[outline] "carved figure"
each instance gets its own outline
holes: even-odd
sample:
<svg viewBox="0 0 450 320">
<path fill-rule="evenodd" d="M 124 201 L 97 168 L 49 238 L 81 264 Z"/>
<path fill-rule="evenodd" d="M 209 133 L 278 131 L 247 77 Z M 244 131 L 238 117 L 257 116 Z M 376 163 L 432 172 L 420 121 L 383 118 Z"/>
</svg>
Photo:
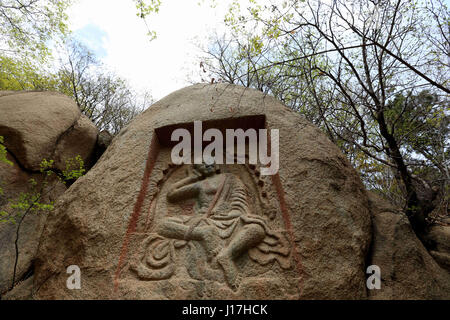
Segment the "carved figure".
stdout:
<svg viewBox="0 0 450 320">
<path fill-rule="evenodd" d="M 248 189 L 237 175 L 230 173 L 216 173 L 215 164 L 205 164 L 193 165 L 192 172 L 185 178 L 171 185 L 167 194 L 167 201 L 173 204 L 189 199 L 195 199 L 194 215 L 182 215 L 165 219 L 157 224 L 153 234 L 143 244 L 147 246 L 146 259 L 147 266 L 141 265 L 135 268 L 140 276 L 154 280 L 167 278 L 171 276 L 175 270 L 173 259 L 176 249 L 195 242 L 203 248 L 206 254 L 207 262 L 216 262 L 221 267 L 226 280 L 232 289 L 237 290 L 240 284 L 241 278 L 235 262 L 242 254 L 248 252 L 250 258 L 258 263 L 264 265 L 276 260 L 284 268 L 290 268 L 289 249 L 289 244 L 284 235 L 270 229 L 264 217 L 250 213 Z M 195 246 L 191 246 L 191 250 L 195 250 Z"/>
</svg>

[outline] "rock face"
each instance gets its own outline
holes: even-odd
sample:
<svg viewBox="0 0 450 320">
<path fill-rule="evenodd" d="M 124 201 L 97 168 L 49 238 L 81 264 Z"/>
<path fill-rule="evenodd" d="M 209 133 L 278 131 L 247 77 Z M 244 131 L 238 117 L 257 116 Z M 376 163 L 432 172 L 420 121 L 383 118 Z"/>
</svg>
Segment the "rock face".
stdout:
<svg viewBox="0 0 450 320">
<path fill-rule="evenodd" d="M 14 212 L 10 207 L 11 202 L 17 199 L 21 193 L 27 193 L 31 191 L 30 179 L 34 179 L 39 187 L 43 179 L 43 175 L 39 172 L 41 160 L 46 159 L 54 159 L 56 169 L 64 170 L 66 160 L 80 154 L 86 162 L 91 158 L 96 142 L 98 132 L 92 122 L 82 115 L 74 102 L 67 97 L 60 94 L 47 92 L 18 92 L 6 91 L 0 93 L 0 136 L 4 137 L 8 158 L 14 165 L 0 163 L 0 183 L 4 192 L 0 197 L 0 211 Z M 16 224 L 8 223 L 0 223 L 0 294 L 6 292 L 12 285 L 16 254 L 15 243 L 17 238 L 19 255 L 17 256 L 16 281 L 24 281 L 29 284 L 28 277 L 33 274 L 34 262 L 40 238 L 47 216 L 46 212 L 26 214 L 22 222 L 20 218 L 16 219 Z M 51 179 L 47 188 L 42 192 L 45 202 L 55 201 L 67 189 L 63 184 Z"/>
<path fill-rule="evenodd" d="M 0 223 L 0 294 L 4 293 L 10 289 L 12 285 L 16 255 L 15 242 L 18 238 L 18 252 L 16 274 L 15 280 L 18 281 L 32 274 L 33 272 L 33 263 L 37 250 L 41 234 L 47 217 L 46 213 L 33 213 L 29 212 L 24 218 L 22 222 L 19 216 L 14 223 Z M 5 211 L 9 213 L 15 212 L 9 206 L 9 200 L 15 201 L 21 193 L 26 193 L 31 191 L 30 179 L 34 179 L 40 184 L 43 178 L 41 174 L 27 172 L 21 169 L 15 159 L 8 154 L 8 159 L 14 164 L 11 166 L 4 163 L 0 163 L 0 182 L 2 185 L 3 193 L 0 197 L 0 211 Z M 67 188 L 61 183 L 57 182 L 52 179 L 49 184 L 49 188 L 46 189 L 46 194 L 43 200 L 47 203 L 51 201 L 55 201 Z"/>
<path fill-rule="evenodd" d="M 344 156 L 315 126 L 274 99 L 258 91 L 225 84 L 209 85 L 200 84 L 177 91 L 158 102 L 137 118 L 117 136 L 97 164 L 58 200 L 55 211 L 49 215 L 39 248 L 34 279 L 34 297 L 38 299 L 351 299 L 366 298 L 365 260 L 371 237 L 371 221 L 366 193 L 358 176 Z M 177 128 L 192 129 L 193 121 L 203 121 L 204 128 L 280 129 L 280 168 L 278 175 L 262 176 L 260 165 L 175 165 L 171 163 L 171 148 L 170 133 Z M 81 290 L 66 289 L 67 269 L 72 264 L 81 268 Z"/>
<path fill-rule="evenodd" d="M 450 299 L 450 274 L 440 267 L 415 235 L 405 214 L 395 208 L 386 201 L 373 193 L 369 193 L 374 228 L 373 241 L 370 260 L 370 264 L 380 266 L 382 283 L 380 290 L 370 290 L 370 299 Z"/>
<path fill-rule="evenodd" d="M 2 297 L 3 300 L 30 300 L 32 299 L 33 283 L 34 278 L 32 276 L 17 284 L 14 288 L 14 289 L 7 293 L 3 296 Z"/>
<path fill-rule="evenodd" d="M 96 163 L 97 162 L 109 146 L 111 143 L 113 139 L 113 135 L 104 129 L 103 131 L 99 132 L 95 149 L 94 159 Z"/>
<path fill-rule="evenodd" d="M 87 162 L 94 149 L 97 138 L 98 131 L 91 121 L 81 115 L 80 110 L 70 98 L 62 94 L 51 92 L 23 92 L 13 93 L 9 92 L 0 97 L 0 135 L 5 137 L 5 144 L 8 150 L 27 171 L 39 171 L 41 160 L 46 159 L 54 159 L 57 168 L 61 170 L 65 169 L 65 160 L 79 154 Z"/>
<path fill-rule="evenodd" d="M 430 249 L 430 253 L 439 265 L 450 273 L 450 225 L 436 225 L 431 228 L 428 237 L 434 244 L 434 248 Z"/>
</svg>

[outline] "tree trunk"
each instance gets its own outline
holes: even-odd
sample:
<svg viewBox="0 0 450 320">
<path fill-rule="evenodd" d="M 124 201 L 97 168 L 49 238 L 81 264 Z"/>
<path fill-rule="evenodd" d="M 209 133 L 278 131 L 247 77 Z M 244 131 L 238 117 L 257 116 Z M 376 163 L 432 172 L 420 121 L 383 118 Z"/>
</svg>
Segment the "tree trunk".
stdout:
<svg viewBox="0 0 450 320">
<path fill-rule="evenodd" d="M 426 230 L 426 218 L 432 210 L 432 208 L 429 203 L 424 203 L 419 198 L 411 176 L 404 161 L 398 144 L 396 139 L 388 130 L 388 129 L 383 112 L 378 112 L 377 116 L 377 120 L 381 134 L 388 144 L 389 152 L 390 156 L 396 165 L 398 172 L 405 187 L 407 195 L 406 201 L 406 214 L 410 222 L 413 229 L 419 238 L 424 242 L 424 234 Z"/>
</svg>

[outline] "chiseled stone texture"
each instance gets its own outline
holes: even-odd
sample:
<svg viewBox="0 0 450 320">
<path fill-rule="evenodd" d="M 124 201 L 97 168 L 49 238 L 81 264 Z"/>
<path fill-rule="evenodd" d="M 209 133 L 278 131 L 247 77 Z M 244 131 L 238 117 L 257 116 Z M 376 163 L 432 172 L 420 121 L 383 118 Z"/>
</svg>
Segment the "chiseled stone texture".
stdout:
<svg viewBox="0 0 450 320">
<path fill-rule="evenodd" d="M 82 114 L 73 100 L 62 94 L 51 92 L 23 91 L 1 91 L 0 96 L 0 136 L 4 136 L 4 141 L 7 148 L 7 156 L 13 165 L 0 162 L 0 183 L 4 193 L 0 195 L 0 211 L 11 212 L 10 201 L 14 201 L 23 193 L 32 192 L 29 179 L 34 179 L 40 187 L 44 177 L 40 172 L 40 164 L 43 159 L 55 159 L 55 169 L 63 170 L 66 168 L 65 161 L 79 155 L 87 162 L 91 157 L 96 143 L 98 131 L 94 124 Z M 18 229 L 18 254 L 15 283 L 26 279 L 33 271 L 33 266 L 41 235 L 47 216 L 47 212 L 33 213 L 26 214 L 22 222 L 0 224 L 0 294 L 6 293 L 12 286 L 16 256 L 15 243 Z M 43 192 L 43 198 L 46 202 L 55 201 L 66 190 L 66 186 L 52 176 Z M 26 284 L 33 283 L 27 278 Z"/>
<path fill-rule="evenodd" d="M 0 95 L 0 135 L 5 137 L 5 145 L 9 150 L 26 170 L 38 172 L 40 168 L 40 164 L 43 159 L 55 159 L 55 167 L 61 170 L 65 170 L 65 160 L 79 155 L 86 161 L 90 159 L 95 147 L 98 131 L 94 124 L 82 114 L 74 101 L 70 98 L 62 94 L 54 92 L 47 92 L 27 91 L 13 92 L 7 91 L 4 95 Z"/>
<path fill-rule="evenodd" d="M 381 290 L 370 290 L 369 299 L 379 300 L 432 299 L 450 299 L 450 274 L 439 266 L 414 233 L 406 216 L 402 211 L 397 209 L 384 199 L 372 192 L 368 192 L 371 206 L 371 213 L 373 217 L 373 241 L 370 259 L 370 264 L 379 266 L 381 270 Z"/>
<path fill-rule="evenodd" d="M 37 250 L 40 238 L 46 219 L 46 212 L 41 213 L 28 213 L 21 223 L 18 218 L 15 224 L 11 223 L 0 223 L 0 295 L 6 292 L 11 288 L 13 278 L 16 256 L 15 243 L 17 235 L 17 230 L 20 225 L 18 243 L 19 253 L 16 270 L 16 282 L 32 271 L 33 263 Z M 23 171 L 13 157 L 6 155 L 13 165 L 0 162 L 0 182 L 4 192 L 0 196 L 0 211 L 12 212 L 7 199 L 16 199 L 22 193 L 31 192 L 29 180 L 34 178 L 37 182 L 41 182 L 43 178 L 41 174 L 35 173 L 30 173 Z M 57 197 L 64 193 L 66 187 L 61 183 L 52 178 L 44 196 L 44 201 L 56 201 Z"/>
<path fill-rule="evenodd" d="M 371 240 L 371 221 L 366 193 L 357 174 L 345 157 L 325 136 L 319 129 L 275 99 L 256 90 L 225 84 L 197 84 L 175 92 L 156 103 L 138 117 L 116 137 L 98 163 L 59 199 L 55 210 L 48 218 L 40 245 L 34 280 L 34 298 L 41 299 L 297 299 L 362 299 L 367 298 L 365 268 L 365 260 Z M 171 185 L 186 177 L 185 168 L 172 169 L 170 178 L 166 175 L 169 160 L 167 148 L 163 148 L 155 161 L 141 209 L 137 207 L 139 193 L 143 185 L 146 162 L 156 155 L 148 152 L 156 128 L 175 124 L 265 115 L 268 129 L 280 129 L 280 164 L 279 175 L 285 203 L 281 204 L 275 178 L 259 176 L 253 171 L 234 166 L 222 167 L 236 177 L 233 187 L 242 182 L 249 193 L 247 210 L 253 214 L 267 213 L 261 203 L 266 202 L 266 206 L 274 209 L 273 216 L 266 215 L 262 218 L 270 229 L 286 236 L 290 264 L 280 267 L 282 263 L 270 260 L 267 264 L 254 262 L 265 257 L 252 254 L 250 250 L 235 261 L 241 278 L 238 287 L 233 289 L 214 257 L 210 268 L 219 275 L 216 280 L 198 278 L 190 267 L 194 260 L 202 268 L 206 260 L 201 242 L 191 241 L 187 243 L 161 240 L 162 245 L 175 246 L 177 270 L 158 280 L 147 279 L 144 271 L 136 272 L 136 258 L 146 254 L 146 239 L 154 233 L 153 225 L 165 222 L 166 210 L 178 213 L 179 207 L 166 201 Z M 66 267 L 77 264 L 81 269 L 82 290 L 71 290 L 66 289 Z M 266 198 L 258 202 L 259 184 L 267 189 Z M 137 212 L 141 212 L 134 226 L 130 221 Z M 157 194 L 155 205 L 150 200 Z M 198 254 L 198 260 L 193 259 L 193 254 Z"/>
</svg>

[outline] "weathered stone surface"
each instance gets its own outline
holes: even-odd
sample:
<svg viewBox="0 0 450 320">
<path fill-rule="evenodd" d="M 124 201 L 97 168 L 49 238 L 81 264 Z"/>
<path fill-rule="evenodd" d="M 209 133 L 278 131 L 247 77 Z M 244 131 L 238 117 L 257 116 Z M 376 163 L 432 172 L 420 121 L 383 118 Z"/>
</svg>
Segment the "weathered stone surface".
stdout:
<svg viewBox="0 0 450 320">
<path fill-rule="evenodd" d="M 100 132 L 98 136 L 97 145 L 98 147 L 104 150 L 106 150 L 109 145 L 111 144 L 113 137 L 113 135 L 107 131 L 105 130 L 104 130 Z"/>
<path fill-rule="evenodd" d="M 32 300 L 33 287 L 33 283 L 34 277 L 32 276 L 19 283 L 10 291 L 3 296 L 2 297 L 3 300 Z"/>
<path fill-rule="evenodd" d="M 15 242 L 17 238 L 17 231 L 19 228 L 18 237 L 18 256 L 16 274 L 16 281 L 20 280 L 30 272 L 33 273 L 33 261 L 35 258 L 40 238 L 47 216 L 45 212 L 41 213 L 30 213 L 22 220 L 16 217 L 16 223 L 0 223 L 0 294 L 4 293 L 10 289 L 12 285 L 16 255 Z M 0 211 L 13 212 L 8 204 L 8 200 L 15 200 L 22 193 L 30 192 L 30 187 L 29 180 L 33 178 L 39 183 L 43 180 L 41 174 L 31 174 L 22 170 L 14 159 L 8 155 L 8 159 L 13 163 L 13 167 L 4 163 L 0 163 L 0 182 L 3 189 L 3 193 L 0 197 Z M 55 201 L 67 188 L 61 183 L 55 183 L 52 182 L 48 185 L 53 189 L 44 191 L 44 201 Z"/>
<path fill-rule="evenodd" d="M 5 137 L 5 144 L 8 149 L 25 169 L 32 171 L 39 171 L 42 159 L 58 159 L 57 168 L 62 170 L 65 166 L 63 162 L 67 158 L 77 156 L 72 153 L 76 150 L 86 160 L 90 155 L 95 145 L 97 130 L 91 122 L 82 116 L 75 103 L 68 97 L 58 93 L 50 92 L 28 92 L 24 91 L 0 96 L 0 135 Z"/>
<path fill-rule="evenodd" d="M 109 146 L 111 143 L 113 139 L 113 135 L 104 129 L 103 131 L 99 132 L 97 139 L 94 156 L 94 161 L 97 162 Z"/>
<path fill-rule="evenodd" d="M 365 260 L 371 237 L 371 224 L 367 197 L 358 176 L 344 156 L 316 127 L 272 98 L 254 90 L 224 84 L 212 85 L 199 84 L 177 91 L 158 102 L 137 118 L 115 138 L 101 159 L 87 175 L 79 179 L 58 201 L 55 212 L 49 215 L 39 248 L 35 278 L 36 298 L 45 299 L 115 298 L 136 299 L 315 299 L 358 299 L 366 297 Z M 260 114 L 265 116 L 266 128 L 280 130 L 280 176 L 259 176 L 259 166 L 231 165 L 218 165 L 219 172 L 197 177 L 203 169 L 170 165 L 170 148 L 165 145 L 168 137 L 157 138 L 155 130 L 171 125 L 189 124 L 196 120 L 213 121 L 218 125 L 231 118 L 234 125 L 247 116 L 254 116 L 243 123 L 257 127 Z M 81 269 L 82 290 L 66 290 L 66 267 L 77 264 Z M 227 231 L 235 224 L 230 236 L 221 237 L 213 225 L 224 216 L 225 222 L 221 229 Z M 236 240 L 244 249 L 236 256 L 230 256 L 229 249 Z M 181 185 L 193 191 L 192 181 L 198 190 L 191 195 L 182 192 Z M 199 196 L 213 209 L 210 216 L 200 210 L 208 208 Z M 229 215 L 234 204 L 238 214 L 236 219 Z M 185 241 L 176 239 L 187 228 Z M 252 245 L 243 238 L 257 239 Z M 202 217 L 197 224 L 195 217 Z"/>
<path fill-rule="evenodd" d="M 75 125 L 68 129 L 60 139 L 55 151 L 55 166 L 59 168 L 65 168 L 66 162 L 70 159 L 80 155 L 86 164 L 90 164 L 93 156 L 96 145 L 98 133 L 98 129 L 93 124 L 85 115 L 81 115 Z"/>
<path fill-rule="evenodd" d="M 370 264 L 379 266 L 381 270 L 382 290 L 370 290 L 370 299 L 450 299 L 450 275 L 437 264 L 414 233 L 406 216 L 400 211 L 396 209 L 385 200 L 370 191 L 369 196 L 373 221 L 373 241 L 370 260 Z"/>
<path fill-rule="evenodd" d="M 430 251 L 430 253 L 439 265 L 443 268 L 450 272 L 450 225 L 436 225 L 431 227 L 429 232 L 427 236 L 433 245 Z"/>
<path fill-rule="evenodd" d="M 0 97 L 14 94 L 17 94 L 17 91 L 5 90 L 1 90 L 0 93 Z"/>
<path fill-rule="evenodd" d="M 65 160 L 80 155 L 85 161 L 91 158 L 96 143 L 98 131 L 89 119 L 83 116 L 74 102 L 69 98 L 60 94 L 48 92 L 27 92 L 1 91 L 0 96 L 0 136 L 3 136 L 8 152 L 8 159 L 13 162 L 13 167 L 0 162 L 0 183 L 4 192 L 0 197 L 0 209 L 12 214 L 14 210 L 9 206 L 23 193 L 27 193 L 31 191 L 30 179 L 34 179 L 39 189 L 44 176 L 39 172 L 40 164 L 43 159 L 54 159 L 56 169 L 65 170 Z M 29 274 L 33 272 L 34 261 L 42 231 L 47 217 L 46 212 L 38 213 L 27 213 L 23 220 L 16 216 L 16 223 L 0 223 L 0 294 L 5 293 L 12 286 L 16 252 L 15 243 L 18 238 L 18 255 L 15 281 L 20 281 Z M 65 186 L 54 178 L 49 179 L 47 188 L 43 190 L 43 197 L 42 202 L 48 203 L 55 200 L 66 190 Z"/>
</svg>

